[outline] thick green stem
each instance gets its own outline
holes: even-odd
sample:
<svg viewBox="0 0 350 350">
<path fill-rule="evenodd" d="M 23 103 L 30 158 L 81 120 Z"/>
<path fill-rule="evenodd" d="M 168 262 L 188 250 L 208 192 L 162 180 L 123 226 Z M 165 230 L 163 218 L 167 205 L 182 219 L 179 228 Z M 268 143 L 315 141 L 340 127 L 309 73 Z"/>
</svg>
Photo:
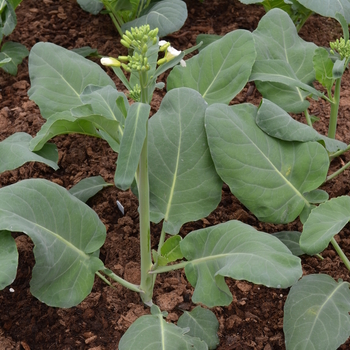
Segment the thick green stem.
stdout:
<svg viewBox="0 0 350 350">
<path fill-rule="evenodd" d="M 305 109 L 304 113 L 307 123 L 310 127 L 313 127 L 312 122 L 310 116 L 307 109 L 306 111 Z"/>
<path fill-rule="evenodd" d="M 164 267 L 159 267 L 154 270 L 149 272 L 151 275 L 154 274 L 162 273 L 171 271 L 183 268 L 189 263 L 191 262 L 189 261 L 183 261 L 183 262 L 172 265 L 162 266 Z"/>
<path fill-rule="evenodd" d="M 329 126 L 328 135 L 329 138 L 335 139 L 337 124 L 338 110 L 339 108 L 340 94 L 341 78 L 337 78 L 339 79 L 336 79 L 335 87 L 333 101 L 331 104 L 331 109 Z"/>
<path fill-rule="evenodd" d="M 333 237 L 331 240 L 331 243 L 336 251 L 349 271 L 350 271 L 350 262 L 348 258 L 346 256 L 338 244 Z"/>
<path fill-rule="evenodd" d="M 152 303 L 152 299 L 154 282 L 153 276 L 148 273 L 152 268 L 151 238 L 150 233 L 150 217 L 149 194 L 148 160 L 148 122 L 146 128 L 146 135 L 140 157 L 138 169 L 138 180 L 139 178 L 138 186 L 139 200 L 140 234 L 141 265 L 141 282 L 140 287 L 144 293 L 140 295 L 144 303 L 148 305 Z M 141 97 L 141 102 L 148 103 L 148 90 L 146 86 L 147 80 L 147 73 L 140 73 Z"/>
</svg>

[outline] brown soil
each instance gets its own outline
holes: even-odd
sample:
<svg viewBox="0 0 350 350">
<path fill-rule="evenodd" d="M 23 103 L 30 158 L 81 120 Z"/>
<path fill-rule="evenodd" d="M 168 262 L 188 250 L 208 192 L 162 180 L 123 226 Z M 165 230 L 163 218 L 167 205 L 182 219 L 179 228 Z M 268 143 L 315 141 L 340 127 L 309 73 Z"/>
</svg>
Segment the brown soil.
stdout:
<svg viewBox="0 0 350 350">
<path fill-rule="evenodd" d="M 54 349 L 61 350 L 76 349 L 105 350 L 116 349 L 120 338 L 134 320 L 141 315 L 149 313 L 149 309 L 142 304 L 137 294 L 117 285 L 112 289 L 97 278 L 90 296 L 78 306 L 70 309 L 51 308 L 41 303 L 30 294 L 29 283 L 34 262 L 31 241 L 24 235 L 16 234 L 20 260 L 17 278 L 10 287 L 15 290 L 11 293 L 8 287 L 0 292 L 0 350 L 7 349 L 41 350 Z M 14 33 L 7 39 L 23 43 L 29 50 L 37 41 L 49 41 L 67 48 L 75 48 L 89 45 L 105 55 L 117 56 L 124 51 L 119 42 L 119 38 L 109 18 L 103 15 L 93 16 L 83 12 L 74 0 L 25 0 L 17 11 L 18 25 Z M 228 279 L 227 282 L 233 295 L 233 302 L 228 308 L 218 307 L 213 309 L 220 322 L 219 334 L 220 342 L 218 349 L 284 349 L 283 322 L 283 305 L 289 290 L 279 290 Z M 129 192 L 122 192 L 111 186 L 95 196 L 87 203 L 98 213 L 108 230 L 107 239 L 100 253 L 105 265 L 129 281 L 137 283 L 139 278 L 138 215 L 136 198 Z M 69 188 L 82 179 L 90 176 L 99 175 L 112 184 L 115 167 L 116 156 L 104 141 L 76 135 L 58 137 L 54 139 L 59 149 L 59 171 L 54 171 L 42 164 L 30 163 L 20 168 L 0 175 L 0 186 L 5 186 L 26 178 L 45 178 Z M 187 0 L 189 16 L 184 27 L 168 38 L 176 48 L 184 49 L 194 45 L 196 36 L 201 33 L 224 34 L 238 28 L 254 30 L 264 11 L 261 7 L 243 5 L 237 1 L 214 0 L 201 3 L 197 0 Z M 0 110 L 1 140 L 16 132 L 23 131 L 34 136 L 43 123 L 39 110 L 27 95 L 29 84 L 27 60 L 19 68 L 19 74 L 14 78 L 0 70 Z M 298 221 L 288 225 L 262 224 L 230 194 L 228 188 L 224 184 L 221 204 L 208 218 L 187 224 L 181 230 L 181 236 L 192 230 L 230 220 L 237 219 L 266 232 L 274 232 L 284 230 L 302 230 Z M 161 308 L 169 313 L 167 320 L 176 322 L 182 310 L 191 310 L 194 306 L 191 301 L 192 287 L 186 280 L 181 270 L 157 277 L 154 299 Z M 323 254 L 323 262 L 315 257 L 302 257 L 304 273 L 327 273 L 336 279 L 341 278 L 350 282 L 349 273 L 332 249 L 328 248 Z M 314 16 L 308 20 L 300 34 L 306 40 L 325 46 L 340 35 L 340 27 L 334 21 Z M 349 113 L 350 77 L 347 71 L 342 86 L 342 97 L 337 138 L 350 143 L 350 128 Z M 349 172 L 345 171 L 342 175 L 325 186 L 331 197 L 348 194 L 350 189 Z M 310 111 L 322 120 L 316 124 L 319 130 L 325 132 L 328 121 L 329 107 L 326 103 L 314 102 Z M 259 93 L 247 88 L 235 99 L 235 103 L 247 101 L 257 105 L 260 101 Z M 346 253 L 350 254 L 349 226 L 340 233 L 338 241 Z M 332 171 L 345 162 L 350 161 L 350 155 L 346 154 L 332 163 Z M 153 226 L 153 243 L 156 247 L 159 236 L 159 226 Z M 116 200 L 120 201 L 126 210 L 123 217 L 118 210 Z M 158 106 L 161 95 L 153 100 L 153 110 Z M 349 339 L 340 349 L 348 349 L 350 345 Z M 115 79 L 118 89 L 122 90 L 120 83 Z"/>
</svg>

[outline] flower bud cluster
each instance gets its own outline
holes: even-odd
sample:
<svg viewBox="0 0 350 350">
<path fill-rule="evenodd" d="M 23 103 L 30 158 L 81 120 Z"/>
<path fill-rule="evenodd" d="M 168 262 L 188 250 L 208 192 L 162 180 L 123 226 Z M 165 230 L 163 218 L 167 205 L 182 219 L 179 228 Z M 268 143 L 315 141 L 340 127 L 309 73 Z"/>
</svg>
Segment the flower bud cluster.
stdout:
<svg viewBox="0 0 350 350">
<path fill-rule="evenodd" d="M 345 39 L 344 38 L 340 38 L 340 41 L 338 38 L 335 42 L 331 42 L 330 45 L 331 49 L 330 51 L 333 55 L 336 50 L 338 52 L 341 58 L 342 59 L 346 58 L 346 59 L 350 57 L 350 41 L 345 41 Z"/>
<path fill-rule="evenodd" d="M 147 55 L 148 47 L 157 43 L 158 28 L 151 30 L 149 25 L 144 25 L 138 28 L 133 28 L 129 31 L 127 30 L 123 36 L 121 40 L 121 44 L 129 49 L 133 49 L 133 54 L 126 56 L 119 56 L 118 59 L 122 62 L 121 65 L 126 71 L 131 72 L 131 70 L 141 71 L 143 72 L 147 71 L 151 68 L 148 63 Z"/>
</svg>

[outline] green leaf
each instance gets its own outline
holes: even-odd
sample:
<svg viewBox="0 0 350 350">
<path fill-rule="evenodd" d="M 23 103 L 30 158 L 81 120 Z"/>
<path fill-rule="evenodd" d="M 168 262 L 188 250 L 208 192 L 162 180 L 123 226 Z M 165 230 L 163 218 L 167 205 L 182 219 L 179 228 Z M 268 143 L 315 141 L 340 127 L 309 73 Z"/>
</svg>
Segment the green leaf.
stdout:
<svg viewBox="0 0 350 350">
<path fill-rule="evenodd" d="M 12 170 L 17 168 L 28 162 L 34 161 L 43 163 L 47 165 L 56 170 L 59 168 L 57 164 L 58 158 L 58 152 L 56 146 L 53 144 L 47 144 L 38 152 L 32 152 L 29 145 L 32 139 L 31 135 L 21 132 L 19 132 L 12 135 L 1 142 L 0 143 L 0 154 L 1 158 L 0 167 L 0 173 L 8 170 Z"/>
<path fill-rule="evenodd" d="M 96 15 L 102 10 L 104 6 L 102 2 L 99 0 L 77 0 L 78 3 L 83 10 L 90 13 L 94 15 Z"/>
<path fill-rule="evenodd" d="M 147 123 L 150 111 L 150 105 L 142 103 L 135 103 L 130 106 L 125 124 L 124 132 L 117 161 L 117 166 L 114 178 L 115 185 L 120 189 L 125 190 L 129 188 L 134 180 L 140 158 L 142 148 L 146 137 L 147 127 Z"/>
<path fill-rule="evenodd" d="M 328 153 L 319 143 L 313 142 L 302 143 L 282 141 L 267 135 L 255 123 L 257 108 L 249 104 L 244 104 L 232 106 L 228 106 L 221 104 L 215 104 L 207 108 L 206 115 L 206 128 L 209 146 L 217 172 L 224 182 L 228 184 L 233 194 L 262 221 L 276 223 L 287 223 L 293 221 L 300 213 L 304 207 L 310 205 L 302 194 L 318 188 L 325 181 L 329 164 Z"/>
<path fill-rule="evenodd" d="M 321 83 L 327 90 L 330 93 L 335 80 L 332 73 L 333 68 L 334 64 L 330 58 L 328 52 L 325 48 L 321 47 L 316 49 L 313 59 L 313 63 L 317 81 Z"/>
<path fill-rule="evenodd" d="M 198 45 L 201 41 L 203 43 L 198 49 L 199 52 L 212 43 L 222 38 L 222 35 L 210 34 L 199 34 L 196 38 L 196 42 Z"/>
<path fill-rule="evenodd" d="M 197 306 L 190 312 L 184 311 L 184 314 L 178 319 L 177 326 L 183 328 L 189 328 L 190 330 L 187 334 L 193 337 L 197 337 L 204 341 L 208 346 L 209 349 L 215 349 L 219 344 L 219 339 L 217 333 L 219 327 L 219 323 L 214 313 L 207 309 Z"/>
<path fill-rule="evenodd" d="M 345 150 L 347 146 L 344 142 L 329 138 L 320 134 L 313 128 L 307 125 L 294 120 L 287 112 L 274 103 L 266 99 L 263 99 L 258 110 L 256 118 L 256 123 L 266 134 L 279 139 L 287 141 L 298 141 L 302 142 L 317 141 L 322 141 L 329 152 L 335 152 L 339 150 Z"/>
<path fill-rule="evenodd" d="M 8 58 L 12 59 L 7 63 L 3 65 L 2 64 L 2 69 L 6 71 L 8 73 L 15 76 L 17 73 L 17 66 L 22 63 L 23 59 L 28 56 L 29 52 L 25 46 L 19 43 L 11 42 L 7 42 L 2 45 L 0 55 L 0 60 L 3 60 Z"/>
<path fill-rule="evenodd" d="M 323 190 L 319 189 L 316 189 L 310 192 L 307 192 L 303 194 L 306 199 L 311 203 L 322 203 L 328 200 L 329 198 L 329 196 L 327 192 Z"/>
<path fill-rule="evenodd" d="M 171 72 L 167 81 L 167 90 L 179 87 L 184 86 L 197 90 L 201 94 L 208 104 L 212 104 L 216 102 L 228 103 L 241 91 L 248 81 L 256 56 L 253 38 L 250 32 L 243 30 L 236 30 L 227 34 L 222 38 L 212 43 L 211 45 L 200 51 L 200 53 L 186 61 L 187 67 L 176 66 Z"/>
<path fill-rule="evenodd" d="M 148 315 L 142 316 L 135 321 L 124 334 L 119 343 L 118 350 L 141 350 L 145 349 L 160 350 L 207 350 L 208 348 L 207 344 L 199 339 L 186 335 L 186 330 L 183 329 L 171 323 L 167 323 L 163 318 L 163 315 L 157 306 L 153 305 L 152 308 L 152 315 Z"/>
<path fill-rule="evenodd" d="M 147 8 L 144 15 L 132 21 L 125 23 L 122 27 L 122 31 L 124 32 L 132 27 L 139 27 L 148 23 L 152 29 L 159 28 L 158 35 L 159 37 L 163 37 L 174 32 L 178 30 L 182 27 L 185 22 L 187 18 L 187 7 L 185 2 L 181 0 L 162 0 L 151 7 Z"/>
<path fill-rule="evenodd" d="M 34 45 L 30 52 L 29 59 L 29 72 L 31 83 L 31 87 L 28 92 L 29 97 L 38 104 L 42 115 L 46 119 L 58 112 L 65 111 L 83 104 L 80 95 L 88 85 L 104 86 L 109 85 L 115 88 L 114 83 L 102 69 L 99 65 L 86 59 L 78 54 L 51 43 L 45 43 L 41 42 Z"/>
<path fill-rule="evenodd" d="M 64 111 L 55 114 L 51 116 L 41 128 L 40 130 L 30 143 L 30 148 L 34 151 L 42 150 L 41 149 L 45 144 L 49 140 L 58 135 L 73 133 L 77 133 L 91 136 L 102 137 L 91 122 L 83 119 L 72 116 L 71 111 Z M 115 130 L 118 126 L 116 124 Z"/>
<path fill-rule="evenodd" d="M 307 220 L 304 225 L 300 241 L 300 246 L 305 253 L 312 255 L 322 252 L 326 248 L 333 237 L 341 231 L 350 219 L 350 196 L 340 196 L 321 204 L 316 208 L 312 210 Z"/>
<path fill-rule="evenodd" d="M 257 231 L 252 227 L 239 221 L 233 220 L 225 223 L 192 232 L 185 237 L 180 244 L 181 250 L 184 256 L 189 262 L 185 268 L 186 277 L 195 288 L 192 298 L 193 303 L 202 303 L 209 307 L 221 305 L 229 305 L 232 300 L 232 295 L 225 282 L 225 277 L 230 277 L 239 280 L 245 280 L 270 287 L 281 288 L 286 288 L 292 285 L 302 274 L 300 259 L 292 254 L 289 250 L 281 241 L 269 234 Z"/>
<path fill-rule="evenodd" d="M 222 183 L 216 172 L 210 155 L 204 128 L 204 116 L 207 105 L 198 92 L 188 88 L 180 88 L 169 91 L 162 100 L 159 110 L 149 121 L 149 127 L 148 142 L 151 219 L 155 222 L 164 219 L 163 227 L 166 233 L 176 234 L 184 223 L 197 220 L 206 216 L 216 208 L 221 198 Z"/>
<path fill-rule="evenodd" d="M 99 53 L 98 53 L 97 49 L 94 49 L 89 46 L 85 46 L 83 47 L 77 48 L 70 50 L 84 57 L 99 57 Z"/>
<path fill-rule="evenodd" d="M 112 184 L 105 182 L 103 178 L 100 176 L 94 176 L 92 177 L 86 178 L 82 180 L 71 188 L 70 187 L 69 193 L 85 203 L 92 197 L 105 187 L 112 186 Z"/>
<path fill-rule="evenodd" d="M 349 338 L 350 334 L 350 298 L 349 283 L 340 281 L 336 282 L 330 276 L 322 274 L 305 276 L 292 287 L 288 295 L 284 308 L 284 329 L 286 350 L 335 350 Z"/>
<path fill-rule="evenodd" d="M 18 263 L 18 253 L 15 241 L 13 237 L 11 236 L 11 232 L 7 231 L 0 231 L 0 290 L 2 290 L 14 281 L 16 276 Z"/>
<path fill-rule="evenodd" d="M 279 239 L 282 243 L 286 245 L 293 255 L 300 256 L 304 254 L 304 253 L 301 249 L 299 244 L 299 240 L 301 235 L 301 233 L 297 231 L 279 231 L 281 232 L 274 233 L 273 236 Z"/>
<path fill-rule="evenodd" d="M 1 9 L 0 14 L 1 14 L 0 19 L 0 43 L 2 40 L 2 36 L 7 36 L 11 34 L 15 28 L 17 24 L 17 20 L 15 12 L 15 8 L 14 4 L 10 1 L 5 0 L 5 7 Z"/>
<path fill-rule="evenodd" d="M 93 285 L 95 272 L 103 267 L 103 264 L 96 256 L 105 239 L 106 234 L 105 227 L 94 211 L 62 187 L 43 179 L 29 179 L 0 189 L 0 230 L 4 230 L 27 233 L 35 245 L 34 252 L 36 263 L 33 269 L 31 284 L 31 292 L 36 298 L 50 306 L 61 307 L 69 307 L 77 305 L 90 293 Z"/>
<path fill-rule="evenodd" d="M 261 64 L 264 60 L 267 71 L 263 81 L 256 81 L 256 86 L 265 98 L 269 99 L 287 111 L 297 113 L 305 110 L 310 103 L 304 99 L 315 91 L 310 87 L 315 78 L 312 61 L 316 45 L 312 43 L 306 42 L 298 36 L 295 26 L 287 13 L 279 9 L 272 9 L 261 19 L 257 28 L 253 33 L 256 47 L 258 65 L 253 67 L 252 74 L 256 74 L 256 69 L 259 68 L 259 74 L 262 75 L 262 68 Z M 276 82 L 276 75 L 277 71 L 286 79 L 285 83 Z M 271 82 L 266 81 L 269 72 L 276 70 L 275 74 L 271 74 Z M 299 80 L 299 84 L 303 82 L 303 90 L 297 87 L 296 78 Z M 294 72 L 294 82 L 291 78 L 291 72 Z M 286 81 L 292 81 L 293 85 L 289 86 Z M 309 91 L 306 90 L 306 85 L 310 85 Z M 283 66 L 279 63 L 286 62 Z"/>
<path fill-rule="evenodd" d="M 180 243 L 182 239 L 178 234 L 167 239 L 161 248 L 161 253 L 164 258 L 166 258 L 167 263 L 175 261 L 183 258 L 183 256 L 180 247 Z"/>
<path fill-rule="evenodd" d="M 315 0 L 298 0 L 298 2 L 307 8 L 318 14 L 325 17 L 329 17 L 337 19 L 337 13 L 340 13 L 346 19 L 347 23 L 350 23 L 350 4 L 348 0 L 321 0 L 323 1 Z"/>
</svg>

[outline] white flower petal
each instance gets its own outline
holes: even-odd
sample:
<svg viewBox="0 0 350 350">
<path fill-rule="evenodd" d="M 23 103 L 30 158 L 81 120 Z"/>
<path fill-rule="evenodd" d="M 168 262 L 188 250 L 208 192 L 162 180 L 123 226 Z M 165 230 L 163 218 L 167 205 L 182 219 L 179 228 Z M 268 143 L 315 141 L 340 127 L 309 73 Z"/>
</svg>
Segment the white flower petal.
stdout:
<svg viewBox="0 0 350 350">
<path fill-rule="evenodd" d="M 168 42 L 164 40 L 160 40 L 158 44 L 160 46 L 166 45 Z"/>
<path fill-rule="evenodd" d="M 176 49 L 171 46 L 169 46 L 168 49 L 169 54 L 171 54 L 173 56 L 177 56 L 182 52 Z"/>
</svg>

